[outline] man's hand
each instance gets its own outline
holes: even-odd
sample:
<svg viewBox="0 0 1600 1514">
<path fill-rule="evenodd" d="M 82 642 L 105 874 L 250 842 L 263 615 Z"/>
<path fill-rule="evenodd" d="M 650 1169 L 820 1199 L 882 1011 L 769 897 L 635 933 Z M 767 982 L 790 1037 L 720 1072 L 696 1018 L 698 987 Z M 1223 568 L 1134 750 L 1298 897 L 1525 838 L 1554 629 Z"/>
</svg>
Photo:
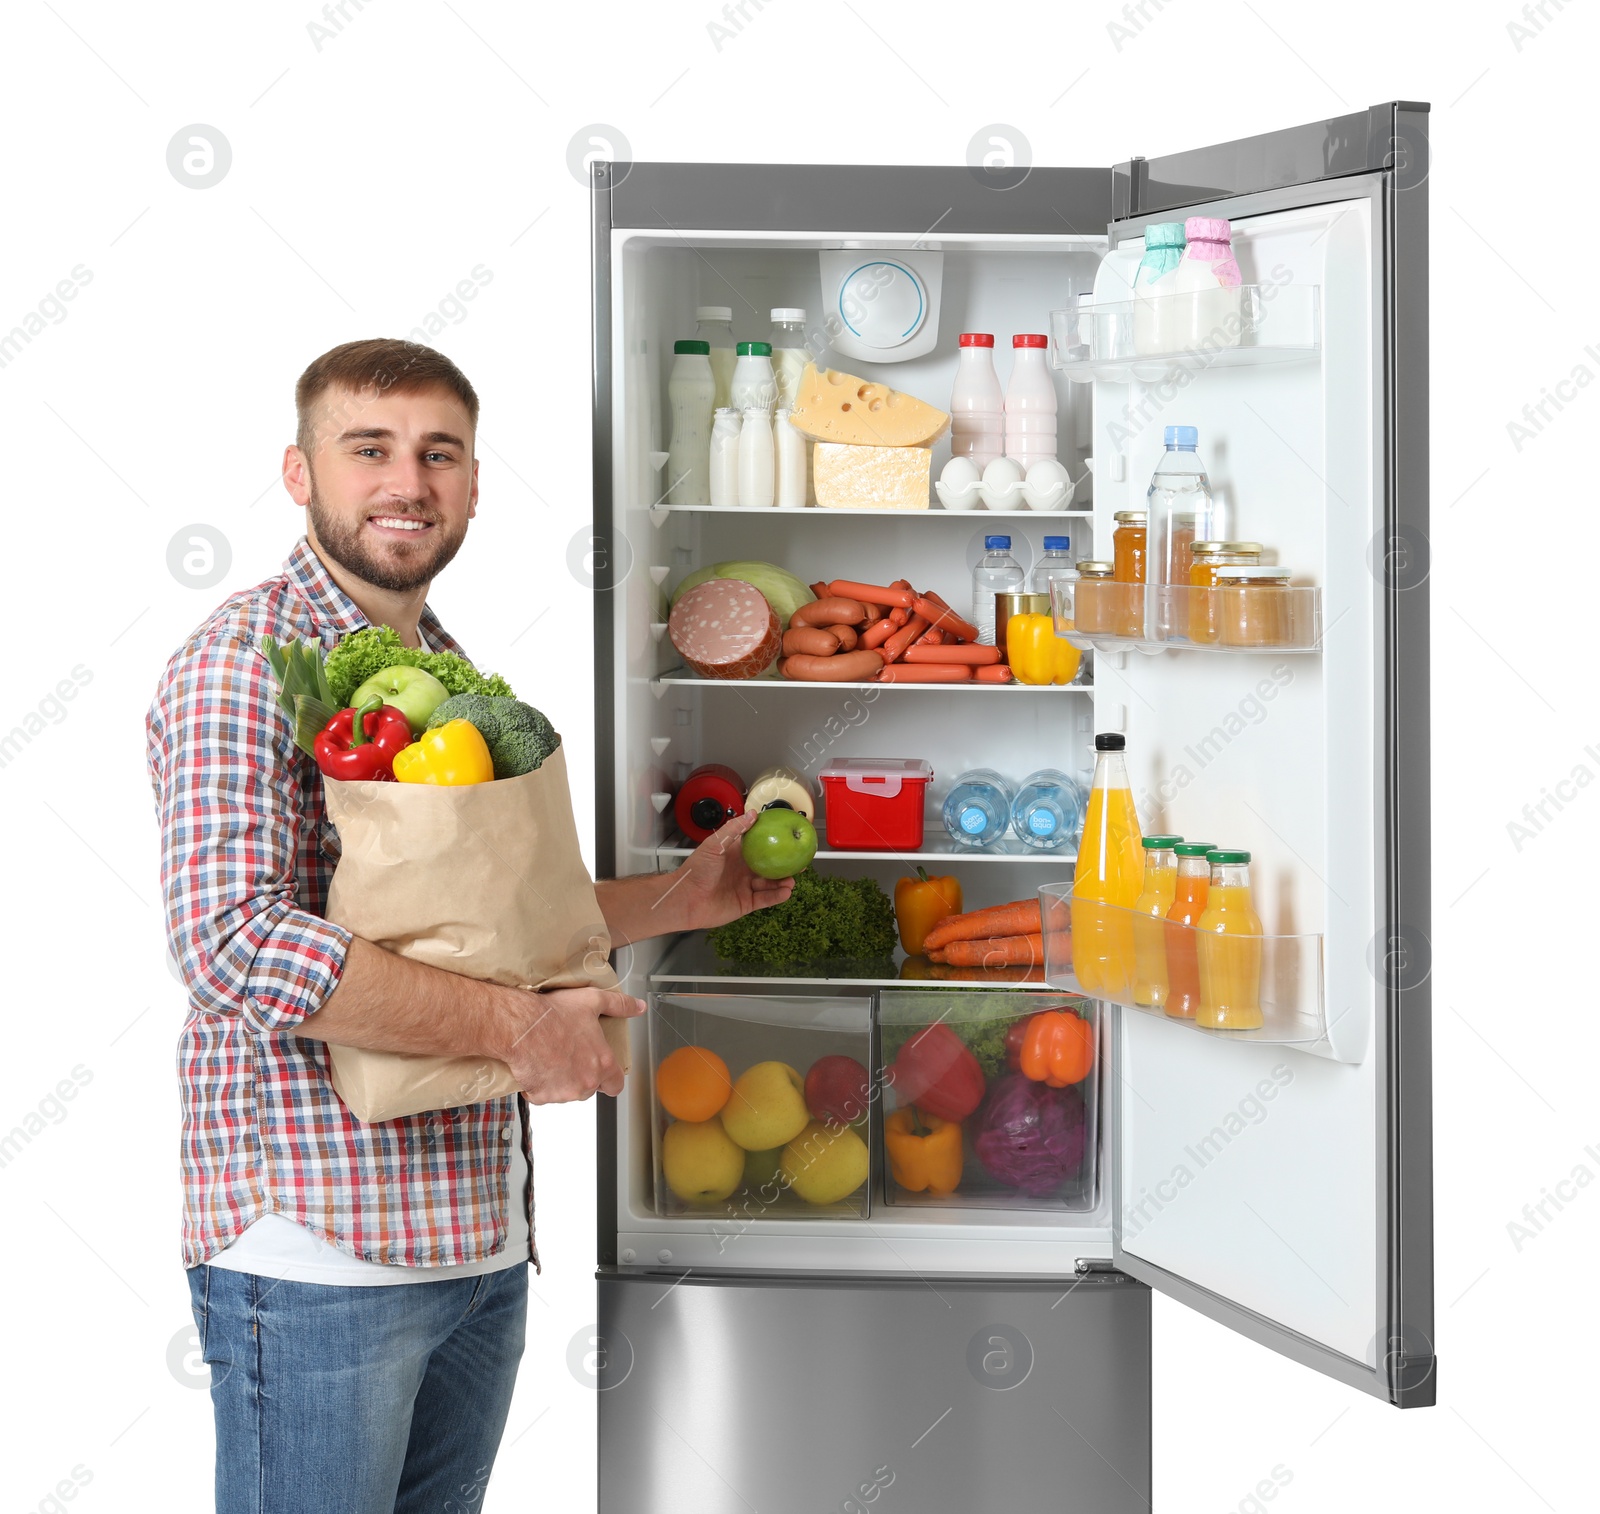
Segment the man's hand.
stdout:
<svg viewBox="0 0 1600 1514">
<path fill-rule="evenodd" d="M 709 928 L 725 924 L 754 910 L 787 901 L 793 889 L 793 878 L 773 880 L 754 874 L 742 858 L 741 839 L 758 818 L 758 811 L 748 810 L 727 822 L 697 847 L 694 853 L 673 873 L 664 904 L 674 904 L 687 929 Z"/>
<path fill-rule="evenodd" d="M 585 1100 L 598 1090 L 614 1097 L 622 1091 L 625 1077 L 600 1027 L 601 1015 L 632 1017 L 645 1012 L 645 1002 L 619 991 L 585 987 L 549 990 L 537 993 L 507 989 L 513 1000 L 504 1038 L 493 1053 L 509 1065 L 530 1105 Z"/>
</svg>

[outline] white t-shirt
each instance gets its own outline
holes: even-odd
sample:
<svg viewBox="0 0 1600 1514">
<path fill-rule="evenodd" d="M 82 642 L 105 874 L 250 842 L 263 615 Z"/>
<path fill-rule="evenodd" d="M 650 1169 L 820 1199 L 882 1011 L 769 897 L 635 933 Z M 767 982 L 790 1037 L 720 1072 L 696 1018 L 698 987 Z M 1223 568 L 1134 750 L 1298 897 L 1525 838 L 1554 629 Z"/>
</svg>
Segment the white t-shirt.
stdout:
<svg viewBox="0 0 1600 1514">
<path fill-rule="evenodd" d="M 210 1259 L 208 1265 L 288 1281 L 350 1286 L 376 1286 L 439 1281 L 484 1275 L 531 1261 L 531 1244 L 527 1213 L 522 1201 L 530 1172 L 521 1139 L 511 1143 L 506 1199 L 508 1228 L 506 1244 L 501 1253 L 472 1262 L 440 1267 L 421 1267 L 379 1263 L 353 1257 L 295 1221 L 276 1213 L 261 1215 L 225 1250 Z"/>
</svg>

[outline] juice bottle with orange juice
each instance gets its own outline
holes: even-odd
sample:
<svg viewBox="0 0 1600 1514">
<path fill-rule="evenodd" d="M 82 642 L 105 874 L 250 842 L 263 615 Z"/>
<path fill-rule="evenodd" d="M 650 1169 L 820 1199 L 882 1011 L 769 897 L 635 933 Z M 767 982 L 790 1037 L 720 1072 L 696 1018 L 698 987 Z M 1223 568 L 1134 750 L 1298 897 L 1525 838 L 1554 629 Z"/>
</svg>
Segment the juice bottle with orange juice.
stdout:
<svg viewBox="0 0 1600 1514">
<path fill-rule="evenodd" d="M 1074 972 L 1084 992 L 1107 999 L 1125 998 L 1135 967 L 1130 911 L 1144 888 L 1144 862 L 1139 825 L 1124 760 L 1125 736 L 1114 733 L 1096 735 L 1097 760 L 1075 869 L 1072 914 Z"/>
<path fill-rule="evenodd" d="M 1134 906 L 1135 915 L 1132 924 L 1135 966 L 1132 987 L 1132 1001 L 1140 1007 L 1158 1008 L 1163 1005 L 1167 991 L 1167 974 L 1164 937 L 1166 916 L 1174 902 L 1178 864 L 1172 848 L 1183 839 L 1176 835 L 1143 836 L 1141 844 L 1144 851 L 1144 888 Z"/>
<path fill-rule="evenodd" d="M 1264 1022 L 1259 1000 L 1262 962 L 1262 924 L 1252 905 L 1248 866 L 1251 853 L 1242 850 L 1214 849 L 1208 855 L 1210 876 L 1205 908 L 1196 923 L 1200 1000 L 1195 1024 L 1211 1029 L 1242 1030 L 1260 1028 Z"/>
<path fill-rule="evenodd" d="M 1165 941 L 1167 992 L 1162 1008 L 1169 1017 L 1195 1019 L 1200 1003 L 1200 986 L 1195 934 L 1189 927 L 1196 925 L 1205 907 L 1209 888 L 1210 870 L 1206 855 L 1215 848 L 1213 842 L 1184 842 L 1175 845 L 1173 849 L 1177 860 L 1174 901 L 1166 916 Z"/>
</svg>

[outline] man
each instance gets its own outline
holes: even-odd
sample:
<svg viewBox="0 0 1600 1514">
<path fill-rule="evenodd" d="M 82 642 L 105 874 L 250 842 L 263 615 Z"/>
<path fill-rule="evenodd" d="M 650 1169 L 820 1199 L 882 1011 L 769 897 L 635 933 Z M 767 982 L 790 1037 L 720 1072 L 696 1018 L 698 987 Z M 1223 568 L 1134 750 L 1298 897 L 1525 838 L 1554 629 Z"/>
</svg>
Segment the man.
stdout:
<svg viewBox="0 0 1600 1514">
<path fill-rule="evenodd" d="M 376 339 L 341 345 L 314 361 L 297 383 L 298 436 L 283 457 L 284 486 L 307 515 L 306 532 L 278 575 L 225 601 L 170 660 L 148 717 L 148 758 L 158 806 L 169 941 L 190 993 L 178 1059 L 183 1108 L 184 1256 L 216 1413 L 218 1514 L 436 1514 L 480 1502 L 502 1433 L 524 1337 L 528 1261 L 533 1261 L 531 1154 L 525 1105 L 619 1093 L 623 1083 L 598 1017 L 642 1013 L 643 1003 L 618 991 L 566 988 L 537 995 L 465 978 L 394 956 L 321 918 L 336 849 L 315 764 L 295 746 L 259 641 L 313 639 L 325 649 L 366 624 L 392 626 L 407 646 L 459 651 L 425 602 L 431 582 L 461 548 L 478 504 L 477 395 L 455 364 L 425 346 Z M 675 873 L 600 881 L 597 895 L 614 943 L 720 923 L 786 898 L 793 884 L 755 878 L 734 844 L 754 817 L 731 820 Z M 382 1050 L 495 1057 L 511 1065 L 523 1095 L 371 1125 L 356 1121 L 331 1089 L 327 1044 Z"/>
</svg>

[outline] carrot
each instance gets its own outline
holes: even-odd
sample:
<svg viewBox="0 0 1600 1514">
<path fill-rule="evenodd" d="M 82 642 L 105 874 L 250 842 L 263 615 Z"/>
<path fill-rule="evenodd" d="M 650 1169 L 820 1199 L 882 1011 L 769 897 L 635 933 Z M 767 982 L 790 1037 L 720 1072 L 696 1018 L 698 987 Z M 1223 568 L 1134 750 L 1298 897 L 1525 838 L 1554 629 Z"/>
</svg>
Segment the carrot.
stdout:
<svg viewBox="0 0 1600 1514">
<path fill-rule="evenodd" d="M 1014 681 L 1014 675 L 1008 666 L 996 663 L 978 666 L 974 670 L 975 678 L 977 682 L 996 684 L 1007 684 Z"/>
<path fill-rule="evenodd" d="M 1042 920 L 1039 901 L 1035 898 L 1014 901 L 988 908 L 946 917 L 932 928 L 925 939 L 925 947 L 930 950 L 942 948 L 952 941 L 995 936 L 1030 934 L 1042 931 Z"/>
<path fill-rule="evenodd" d="M 918 596 L 913 605 L 915 612 L 946 631 L 952 631 L 963 640 L 975 643 L 980 635 L 977 628 L 940 602 L 925 596 Z"/>
<path fill-rule="evenodd" d="M 897 628 L 888 617 L 884 617 L 869 624 L 860 639 L 860 646 L 864 649 L 873 649 L 881 647 L 893 635 Z"/>
<path fill-rule="evenodd" d="M 997 967 L 1032 964 L 1043 961 L 1043 939 L 1040 933 L 953 941 L 941 949 L 944 961 L 952 966 L 979 967 Z"/>
<path fill-rule="evenodd" d="M 907 582 L 902 586 L 881 586 L 856 581 L 840 579 L 827 584 L 828 596 L 854 599 L 881 605 L 901 606 L 908 609 L 912 607 L 916 596 Z"/>
<path fill-rule="evenodd" d="M 946 644 L 932 647 L 928 646 L 926 637 L 923 642 L 914 645 L 904 654 L 907 662 L 940 663 L 958 663 L 976 666 L 998 663 L 1000 658 L 999 648 L 991 645 Z M 929 636 L 939 632 L 937 627 L 930 629 Z"/>
<path fill-rule="evenodd" d="M 925 663 L 909 664 L 902 661 L 883 668 L 876 681 L 886 683 L 963 683 L 971 681 L 973 670 L 968 666 L 956 664 L 933 664 Z"/>
<path fill-rule="evenodd" d="M 929 974 L 930 978 L 943 981 L 988 982 L 1043 982 L 1044 973 L 1042 964 L 977 967 L 954 966 L 941 962 L 935 962 Z"/>
<path fill-rule="evenodd" d="M 913 615 L 903 627 L 895 632 L 883 646 L 883 651 L 886 663 L 892 663 L 898 660 L 906 650 L 928 626 L 928 622 L 920 615 Z"/>
</svg>

